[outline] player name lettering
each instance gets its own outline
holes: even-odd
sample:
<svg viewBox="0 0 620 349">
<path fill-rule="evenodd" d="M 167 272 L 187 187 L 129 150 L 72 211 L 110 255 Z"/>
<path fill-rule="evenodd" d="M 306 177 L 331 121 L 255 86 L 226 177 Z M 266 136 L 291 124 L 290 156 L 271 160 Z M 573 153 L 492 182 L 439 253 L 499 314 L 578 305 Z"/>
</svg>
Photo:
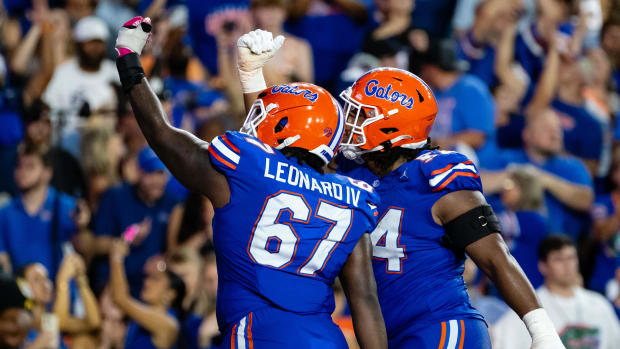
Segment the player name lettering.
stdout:
<svg viewBox="0 0 620 349">
<path fill-rule="evenodd" d="M 264 177 L 299 188 L 304 188 L 311 191 L 316 191 L 323 195 L 329 196 L 338 200 L 346 200 L 347 204 L 358 207 L 360 195 L 360 190 L 329 181 L 320 181 L 310 176 L 302 170 L 288 163 L 278 162 L 272 165 L 269 158 L 265 158 L 265 164 Z"/>
</svg>

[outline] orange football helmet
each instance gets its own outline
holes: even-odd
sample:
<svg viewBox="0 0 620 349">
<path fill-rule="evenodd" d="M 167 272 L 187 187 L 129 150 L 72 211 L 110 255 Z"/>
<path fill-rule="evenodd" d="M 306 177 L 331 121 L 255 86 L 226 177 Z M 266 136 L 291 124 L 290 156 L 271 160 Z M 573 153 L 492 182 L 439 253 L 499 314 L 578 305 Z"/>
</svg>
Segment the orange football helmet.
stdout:
<svg viewBox="0 0 620 349">
<path fill-rule="evenodd" d="M 293 83 L 286 85 L 276 85 L 268 88 L 261 92 L 251 108 L 240 131 L 256 137 L 265 143 L 277 149 L 282 149 L 289 146 L 303 148 L 318 156 L 326 163 L 330 161 L 336 152 L 342 140 L 345 125 L 344 115 L 340 106 L 330 93 L 318 86 L 307 83 Z"/>
<path fill-rule="evenodd" d="M 424 81 L 412 73 L 397 68 L 378 68 L 370 71 L 355 81 L 353 85 L 339 95 L 344 101 L 347 131 L 342 144 L 342 150 L 345 156 L 353 158 L 367 152 L 382 151 L 391 147 L 419 148 L 425 146 L 437 112 L 437 102 L 431 90 Z"/>
</svg>

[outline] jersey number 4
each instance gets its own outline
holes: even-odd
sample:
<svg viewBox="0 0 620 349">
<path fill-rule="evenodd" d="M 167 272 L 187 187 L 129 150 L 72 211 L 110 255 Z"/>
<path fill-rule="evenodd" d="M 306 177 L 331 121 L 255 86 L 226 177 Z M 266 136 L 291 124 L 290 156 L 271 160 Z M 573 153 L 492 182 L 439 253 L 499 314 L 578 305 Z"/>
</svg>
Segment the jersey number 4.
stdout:
<svg viewBox="0 0 620 349">
<path fill-rule="evenodd" d="M 256 263 L 281 269 L 291 264 L 296 254 L 299 241 L 299 237 L 290 223 L 279 223 L 280 214 L 285 211 L 289 211 L 292 221 L 309 224 L 312 210 L 303 197 L 299 194 L 286 192 L 280 192 L 267 199 L 253 231 L 251 240 L 248 247 L 249 255 Z M 317 271 L 322 270 L 334 249 L 346 236 L 351 225 L 353 214 L 351 209 L 321 200 L 320 199 L 314 217 L 332 223 L 322 240 L 317 244 L 309 257 L 297 270 L 298 274 L 310 276 L 315 276 Z M 267 249 L 274 238 L 277 247 L 272 250 Z"/>
<path fill-rule="evenodd" d="M 390 207 L 386 213 L 382 216 L 373 232 L 370 235 L 373 247 L 373 255 L 375 259 L 382 259 L 387 261 L 386 270 L 387 273 L 402 273 L 402 260 L 406 258 L 405 252 L 403 247 L 399 245 L 399 241 L 404 209 Z"/>
</svg>

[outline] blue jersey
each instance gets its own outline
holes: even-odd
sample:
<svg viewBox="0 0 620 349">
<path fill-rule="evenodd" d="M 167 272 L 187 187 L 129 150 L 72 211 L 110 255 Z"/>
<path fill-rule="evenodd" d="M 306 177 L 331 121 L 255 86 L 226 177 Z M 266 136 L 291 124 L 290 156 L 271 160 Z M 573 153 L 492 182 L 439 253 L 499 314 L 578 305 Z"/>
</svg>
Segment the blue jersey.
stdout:
<svg viewBox="0 0 620 349">
<path fill-rule="evenodd" d="M 363 167 L 356 168 L 345 174 L 372 184 L 381 199 L 379 210 L 380 216 L 376 228 L 371 235 L 374 259 L 373 265 L 377 284 L 379 300 L 387 328 L 388 337 L 392 338 L 407 329 L 424 327 L 434 323 L 459 318 L 484 319 L 470 304 L 462 274 L 464 269 L 464 260 L 442 245 L 441 240 L 446 231 L 433 220 L 431 209 L 435 202 L 447 193 L 462 190 L 483 191 L 477 168 L 461 153 L 442 151 L 424 151 L 414 160 L 406 163 L 385 177 L 379 178 Z"/>
<path fill-rule="evenodd" d="M 218 271 L 217 317 L 221 330 L 249 313 L 270 307 L 274 307 L 297 314 L 331 313 L 335 307 L 331 287 L 341 268 L 363 233 L 372 231 L 377 215 L 378 197 L 368 184 L 339 175 L 319 173 L 311 168 L 285 156 L 257 139 L 237 132 L 229 132 L 215 138 L 209 147 L 212 164 L 227 177 L 231 194 L 229 204 L 215 210 L 213 222 L 214 242 Z"/>
</svg>

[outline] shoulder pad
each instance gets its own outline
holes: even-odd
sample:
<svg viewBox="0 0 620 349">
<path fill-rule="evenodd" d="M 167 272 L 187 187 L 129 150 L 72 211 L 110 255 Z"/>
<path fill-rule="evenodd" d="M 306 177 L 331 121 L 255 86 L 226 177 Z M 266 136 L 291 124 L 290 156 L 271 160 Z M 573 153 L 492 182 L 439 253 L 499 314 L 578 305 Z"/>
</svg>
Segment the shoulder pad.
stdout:
<svg viewBox="0 0 620 349">
<path fill-rule="evenodd" d="M 421 153 L 415 160 L 419 162 L 420 169 L 425 178 L 428 182 L 430 189 L 434 192 L 445 190 L 449 191 L 468 190 L 473 190 L 482 191 L 482 185 L 480 179 L 478 170 L 471 160 L 468 159 L 465 155 L 451 151 L 435 150 Z"/>
</svg>

